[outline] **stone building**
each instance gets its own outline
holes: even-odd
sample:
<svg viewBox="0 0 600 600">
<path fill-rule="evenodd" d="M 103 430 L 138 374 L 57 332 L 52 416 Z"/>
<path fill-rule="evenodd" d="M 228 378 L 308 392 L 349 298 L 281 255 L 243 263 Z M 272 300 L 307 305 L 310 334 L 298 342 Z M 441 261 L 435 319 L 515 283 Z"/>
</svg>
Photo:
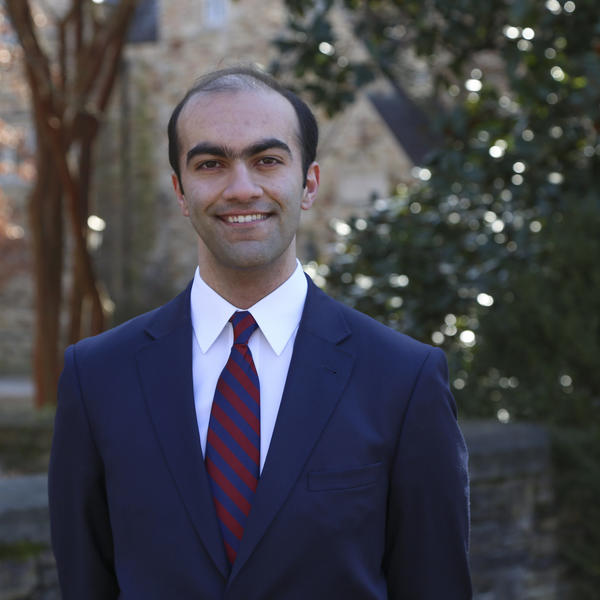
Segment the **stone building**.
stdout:
<svg viewBox="0 0 600 600">
<path fill-rule="evenodd" d="M 285 27 L 286 15 L 282 2 L 215 0 L 145 0 L 145 23 L 140 23 L 137 39 L 127 45 L 109 116 L 96 149 L 97 170 L 94 179 L 93 210 L 106 224 L 104 231 L 94 233 L 95 257 L 101 278 L 115 304 L 113 324 L 167 300 L 191 278 L 196 258 L 194 234 L 187 220 L 180 216 L 171 187 L 167 150 L 166 126 L 172 108 L 195 79 L 206 70 L 241 63 L 268 66 L 277 51 L 269 42 Z M 386 195 L 399 182 L 410 180 L 411 162 L 366 95 L 362 95 L 355 104 L 331 121 L 318 114 L 322 129 L 318 156 L 322 169 L 322 184 L 317 205 L 304 216 L 298 243 L 302 260 L 325 257 L 332 234 L 328 224 L 332 218 L 360 212 L 373 194 Z M 19 272 L 0 282 L 0 373 L 28 373 L 32 320 L 32 292 L 27 273 L 26 247 L 23 243 L 23 264 Z M 20 65 L 2 70 L 2 54 L 0 49 L 0 118 L 19 135 L 25 156 L 33 154 L 33 141 Z M 30 161 L 18 158 L 6 145 L 1 147 L 1 162 L 10 166 L 0 170 L 0 190 L 16 233 L 27 239 L 26 196 L 31 169 Z M 2 23 L 2 42 L 7 46 L 16 42 L 7 22 Z M 63 0 L 48 0 L 45 5 L 59 7 Z M 339 21 L 343 29 L 344 20 L 341 14 Z"/>
</svg>

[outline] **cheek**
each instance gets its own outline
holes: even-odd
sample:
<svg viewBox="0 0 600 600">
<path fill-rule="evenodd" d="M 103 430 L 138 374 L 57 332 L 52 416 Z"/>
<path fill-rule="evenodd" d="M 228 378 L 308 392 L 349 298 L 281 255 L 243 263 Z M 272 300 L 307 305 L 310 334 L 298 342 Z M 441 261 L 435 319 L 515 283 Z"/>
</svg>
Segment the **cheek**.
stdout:
<svg viewBox="0 0 600 600">
<path fill-rule="evenodd" d="M 303 197 L 303 188 L 300 181 L 296 181 L 292 182 L 288 181 L 282 181 L 278 182 L 270 182 L 268 186 L 264 186 L 263 188 L 267 194 L 269 196 L 289 211 L 294 212 L 299 211 Z"/>
<path fill-rule="evenodd" d="M 186 189 L 185 201 L 188 211 L 192 215 L 200 215 L 207 210 L 213 202 L 210 198 L 216 197 L 206 185 L 193 184 L 195 183 L 185 185 L 184 181 L 185 191 Z"/>
</svg>

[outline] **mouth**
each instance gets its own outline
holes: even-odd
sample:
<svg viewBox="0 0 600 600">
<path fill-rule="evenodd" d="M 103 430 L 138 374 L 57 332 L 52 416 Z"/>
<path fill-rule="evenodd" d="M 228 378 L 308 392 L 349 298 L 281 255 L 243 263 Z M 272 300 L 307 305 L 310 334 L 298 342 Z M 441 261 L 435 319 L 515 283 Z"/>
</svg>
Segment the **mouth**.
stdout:
<svg viewBox="0 0 600 600">
<path fill-rule="evenodd" d="M 265 220 L 269 218 L 269 214 L 265 213 L 254 213 L 250 214 L 239 214 L 225 215 L 220 218 L 228 223 L 234 224 L 243 223 L 251 223 Z"/>
</svg>

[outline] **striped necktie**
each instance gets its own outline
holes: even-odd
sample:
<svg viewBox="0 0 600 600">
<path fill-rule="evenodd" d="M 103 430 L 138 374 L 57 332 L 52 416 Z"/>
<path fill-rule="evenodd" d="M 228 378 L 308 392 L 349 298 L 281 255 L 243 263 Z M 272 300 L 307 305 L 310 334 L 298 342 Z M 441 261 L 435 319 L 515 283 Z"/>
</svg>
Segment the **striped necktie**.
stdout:
<svg viewBox="0 0 600 600">
<path fill-rule="evenodd" d="M 246 311 L 237 311 L 230 319 L 234 332 L 234 341 L 229 358 L 218 380 L 212 406 L 207 437 L 205 461 L 228 560 L 232 565 L 237 554 L 259 477 L 260 435 L 260 400 L 258 376 L 248 344 L 249 337 L 259 327 L 250 313 Z"/>
</svg>

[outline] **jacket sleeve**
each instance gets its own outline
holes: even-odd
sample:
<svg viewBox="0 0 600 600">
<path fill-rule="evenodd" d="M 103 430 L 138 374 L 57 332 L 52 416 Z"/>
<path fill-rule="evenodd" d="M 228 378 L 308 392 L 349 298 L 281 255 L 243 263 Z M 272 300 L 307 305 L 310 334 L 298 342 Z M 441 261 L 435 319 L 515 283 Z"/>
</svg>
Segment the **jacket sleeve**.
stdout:
<svg viewBox="0 0 600 600">
<path fill-rule="evenodd" d="M 58 402 L 49 471 L 49 498 L 52 544 L 57 564 L 63 600 L 109 600 L 118 598 L 119 590 L 113 564 L 113 544 L 104 481 L 103 463 L 93 439 L 78 375 L 75 347 L 71 346 L 65 353 L 65 365 L 60 379 L 58 391 Z"/>
<path fill-rule="evenodd" d="M 472 596 L 468 557 L 469 533 L 469 502 L 468 459 L 465 443 L 457 423 L 455 402 L 449 390 L 446 358 L 440 349 L 432 349 L 423 364 L 415 383 L 404 419 L 392 467 L 388 511 L 385 567 L 390 600 L 469 600 Z"/>
</svg>

